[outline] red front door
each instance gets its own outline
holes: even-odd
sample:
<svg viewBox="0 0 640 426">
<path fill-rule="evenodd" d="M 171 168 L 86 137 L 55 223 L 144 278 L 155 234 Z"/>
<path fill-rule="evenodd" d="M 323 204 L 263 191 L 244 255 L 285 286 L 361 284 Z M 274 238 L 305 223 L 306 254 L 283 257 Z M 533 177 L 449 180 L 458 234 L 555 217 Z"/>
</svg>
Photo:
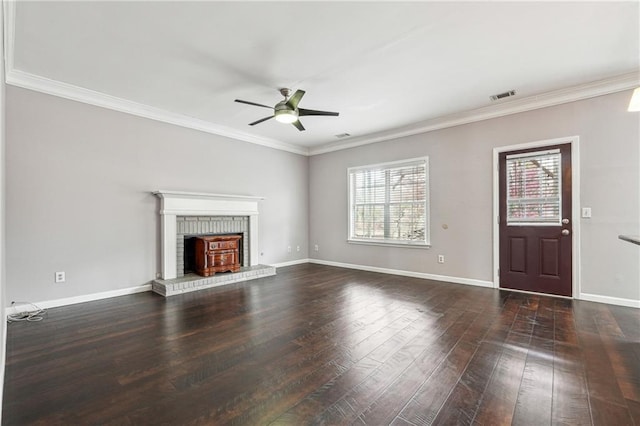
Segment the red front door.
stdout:
<svg viewBox="0 0 640 426">
<path fill-rule="evenodd" d="M 567 296 L 572 296 L 572 238 L 571 155 L 571 144 L 561 144 L 542 148 L 505 152 L 499 154 L 499 201 L 500 287 L 535 292 Z"/>
</svg>

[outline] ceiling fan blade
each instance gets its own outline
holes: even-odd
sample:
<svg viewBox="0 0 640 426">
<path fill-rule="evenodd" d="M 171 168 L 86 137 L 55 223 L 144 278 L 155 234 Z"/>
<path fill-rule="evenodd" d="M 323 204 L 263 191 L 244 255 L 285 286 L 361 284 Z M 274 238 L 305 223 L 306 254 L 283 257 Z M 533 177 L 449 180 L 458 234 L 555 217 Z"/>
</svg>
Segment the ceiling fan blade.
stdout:
<svg viewBox="0 0 640 426">
<path fill-rule="evenodd" d="M 301 122 L 298 120 L 296 120 L 296 121 L 292 123 L 299 131 L 305 131 L 305 129 Z"/>
<path fill-rule="evenodd" d="M 298 108 L 299 116 L 339 116 L 339 112 L 334 112 L 324 111 L 314 110 L 304 109 L 300 108 L 299 110 Z"/>
<path fill-rule="evenodd" d="M 286 103 L 290 108 L 295 109 L 302 98 L 306 92 L 302 90 L 297 90 L 289 99 Z"/>
<path fill-rule="evenodd" d="M 270 119 L 274 117 L 275 116 L 269 116 L 267 117 L 266 117 L 251 123 L 248 124 L 251 126 L 253 126 L 257 124 L 261 123 Z"/>
<path fill-rule="evenodd" d="M 268 106 L 261 104 L 255 103 L 253 102 L 236 99 L 235 102 L 251 105 L 256 106 L 272 109 L 274 108 L 272 106 Z"/>
</svg>

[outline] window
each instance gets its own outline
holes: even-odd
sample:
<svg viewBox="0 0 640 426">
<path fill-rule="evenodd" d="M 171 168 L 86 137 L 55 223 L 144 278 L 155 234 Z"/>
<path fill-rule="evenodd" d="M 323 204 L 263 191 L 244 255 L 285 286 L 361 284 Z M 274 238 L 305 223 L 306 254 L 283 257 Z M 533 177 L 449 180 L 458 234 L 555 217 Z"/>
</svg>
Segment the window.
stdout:
<svg viewBox="0 0 640 426">
<path fill-rule="evenodd" d="M 348 169 L 349 181 L 349 242 L 381 244 L 421 246 L 429 246 L 428 213 L 428 157 L 350 168 Z"/>
<path fill-rule="evenodd" d="M 506 161 L 507 195 L 507 225 L 559 225 L 561 220 L 561 213 L 560 209 L 561 201 L 561 175 L 560 171 L 561 157 L 560 150 L 556 149 L 542 153 L 516 154 L 507 156 Z"/>
</svg>

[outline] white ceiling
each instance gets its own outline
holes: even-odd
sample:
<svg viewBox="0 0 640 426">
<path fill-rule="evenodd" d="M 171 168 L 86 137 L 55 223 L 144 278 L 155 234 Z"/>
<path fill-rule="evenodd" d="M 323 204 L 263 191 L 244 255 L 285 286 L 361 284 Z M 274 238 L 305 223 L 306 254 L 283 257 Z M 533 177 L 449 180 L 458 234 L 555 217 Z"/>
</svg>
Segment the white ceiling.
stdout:
<svg viewBox="0 0 640 426">
<path fill-rule="evenodd" d="M 12 73 L 85 89 L 182 116 L 191 117 L 214 132 L 251 141 L 268 141 L 312 151 L 328 144 L 337 145 L 337 134 L 348 133 L 355 139 L 375 139 L 377 135 L 401 134 L 403 129 L 490 105 L 489 95 L 515 89 L 519 98 L 535 99 L 540 94 L 634 72 L 639 70 L 639 2 L 628 2 L 236 2 L 45 2 L 13 3 L 8 14 L 8 82 L 12 84 Z M 270 110 L 232 102 L 237 98 L 269 105 L 281 101 L 280 86 L 307 91 L 299 107 L 341 112 L 339 117 L 302 117 L 305 133 L 271 119 L 252 128 L 246 124 L 271 114 Z"/>
</svg>

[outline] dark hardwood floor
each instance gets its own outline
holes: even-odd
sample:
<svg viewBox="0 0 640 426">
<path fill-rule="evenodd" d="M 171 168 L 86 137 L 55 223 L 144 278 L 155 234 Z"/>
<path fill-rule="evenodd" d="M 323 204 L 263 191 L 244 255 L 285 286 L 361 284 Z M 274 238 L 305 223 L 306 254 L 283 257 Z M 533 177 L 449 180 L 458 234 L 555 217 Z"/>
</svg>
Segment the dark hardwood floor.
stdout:
<svg viewBox="0 0 640 426">
<path fill-rule="evenodd" d="M 379 425 L 472 424 L 567 425 L 640 425 L 640 310 L 308 264 L 278 269 L 277 276 L 166 299 L 148 292 L 50 310 L 41 323 L 14 323 L 9 325 L 3 416 L 3 424 L 81 425 L 86 424 L 141 425 L 149 424 L 328 425 L 356 424 Z"/>
</svg>

